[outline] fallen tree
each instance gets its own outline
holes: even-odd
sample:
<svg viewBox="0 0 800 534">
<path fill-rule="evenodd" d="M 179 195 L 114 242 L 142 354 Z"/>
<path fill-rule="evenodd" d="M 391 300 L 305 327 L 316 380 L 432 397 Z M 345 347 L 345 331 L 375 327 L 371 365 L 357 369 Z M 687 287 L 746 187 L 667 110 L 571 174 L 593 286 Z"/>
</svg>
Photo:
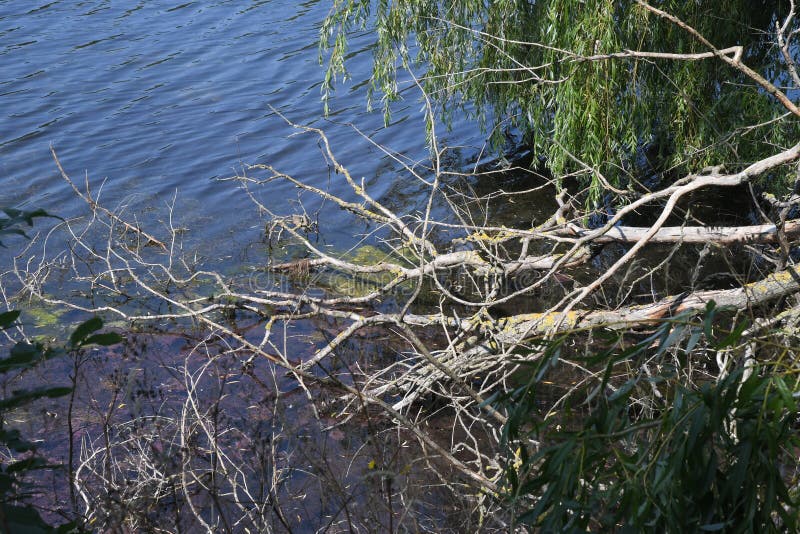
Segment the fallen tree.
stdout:
<svg viewBox="0 0 800 534">
<path fill-rule="evenodd" d="M 47 303 L 115 316 L 131 324 L 188 320 L 224 343 L 246 372 L 261 360 L 294 378 L 320 420 L 332 412 L 340 423 L 374 406 L 407 431 L 429 455 L 459 473 L 472 488 L 475 505 L 500 531 L 514 522 L 488 512 L 522 466 L 541 467 L 519 450 L 538 451 L 539 442 L 523 439 L 510 444 L 505 432 L 514 420 L 515 405 L 498 401 L 519 389 L 520 369 L 535 369 L 541 388 L 548 366 L 562 365 L 580 375 L 532 421 L 551 419 L 577 390 L 586 391 L 585 405 L 606 390 L 623 391 L 631 376 L 651 375 L 666 367 L 660 352 L 641 361 L 622 357 L 592 368 L 594 333 L 613 330 L 616 344 L 622 337 L 645 338 L 636 354 L 644 354 L 654 341 L 646 335 L 673 320 L 685 326 L 668 344 L 675 361 L 690 361 L 670 377 L 639 385 L 629 412 L 665 413 L 666 381 L 675 389 L 698 382 L 699 355 L 716 354 L 717 370 L 702 371 L 704 381 L 724 383 L 738 359 L 749 369 L 756 364 L 754 344 L 769 345 L 753 327 L 750 338 L 735 341 L 744 358 L 713 342 L 709 327 L 702 351 L 696 348 L 702 331 L 691 319 L 711 309 L 751 318 L 756 326 L 768 325 L 787 347 L 795 342 L 800 271 L 796 264 L 798 165 L 800 146 L 795 140 L 768 143 L 772 152 L 696 168 L 694 157 L 663 171 L 646 187 L 633 178 L 626 184 L 605 178 L 609 168 L 625 169 L 629 162 L 602 161 L 602 167 L 568 152 L 574 171 L 551 177 L 528 168 L 477 170 L 479 166 L 448 167 L 450 148 L 440 144 L 431 96 L 421 91 L 430 130 L 431 160 L 414 166 L 384 147 L 379 149 L 397 164 L 402 179 L 421 186 L 415 209 L 394 209 L 390 199 L 376 198 L 367 181 L 353 176 L 321 129 L 286 123 L 317 140 L 326 166 L 346 187 L 344 194 L 265 165 L 253 165 L 229 181 L 242 187 L 262 216 L 271 261 L 244 278 L 198 266 L 180 255 L 180 232 L 169 224 L 163 236 L 125 221 L 123 215 L 100 207 L 87 186 L 81 192 L 56 160 L 60 172 L 90 208 L 88 221 L 65 221 L 59 228 L 69 239 L 69 253 L 52 255 L 43 240 L 43 252 L 20 259 L 12 275 L 26 294 Z M 721 61 L 760 98 L 768 94 L 784 113 L 773 121 L 786 124 L 797 119 L 797 109 L 778 79 L 800 81 L 794 62 L 786 62 L 784 78 L 766 79 L 744 63 L 748 57 L 740 47 L 718 49 L 688 24 L 643 2 L 636 2 L 645 13 L 664 18 L 702 45 L 701 52 L 616 51 L 605 54 L 553 49 L 560 61 L 602 67 L 633 59 L 682 62 Z M 695 214 L 695 199 L 745 186 L 750 192 L 779 180 L 794 182 L 769 202 L 754 194 L 737 227 Z M 362 233 L 350 250 L 333 249 L 323 241 L 327 204 L 348 212 Z M 392 360 L 379 364 L 367 357 L 354 361 L 343 358 L 348 346 L 377 331 L 393 338 Z M 703 264 L 712 257 L 729 262 L 730 277 L 739 287 L 707 289 L 695 285 Z M 503 213 L 532 202 L 531 197 L 553 208 L 528 224 L 503 224 Z M 298 190 L 297 212 L 288 214 L 267 200 L 276 181 Z M 794 4 L 772 33 L 782 54 L 793 55 Z M 82 297 L 58 297 L 46 289 L 65 271 L 88 288 Z M 683 293 L 667 295 L 655 278 L 669 279 L 673 258 L 682 253 L 695 262 L 676 277 Z M 447 439 L 438 439 L 426 426 L 438 403 L 444 403 L 452 417 Z M 307 352 L 290 343 L 293 327 L 325 331 Z M 517 172 L 536 187 L 500 189 L 503 177 Z M 729 132 L 726 142 L 741 138 L 760 126 L 756 124 Z M 244 313 L 254 326 L 245 333 L 230 319 Z M 631 226 L 628 221 L 647 210 L 649 225 Z M 558 352 L 569 335 L 577 356 Z M 521 45 L 481 35 L 491 46 Z M 448 31 L 474 33 L 471 29 L 441 22 Z M 668 252 L 647 256 L 654 245 L 671 246 Z M 691 350 L 674 341 L 692 335 Z M 544 65 L 524 65 L 525 71 L 545 71 Z M 566 81 L 554 77 L 537 82 L 555 85 Z M 147 312 L 133 304 L 154 301 Z M 787 373 L 797 372 L 793 362 L 785 363 Z M 454 483 L 442 469 L 444 483 Z"/>
<path fill-rule="evenodd" d="M 793 238 L 800 235 L 800 220 L 787 221 L 781 226 L 774 224 L 750 225 L 731 227 L 696 226 L 662 227 L 648 239 L 648 243 L 714 243 L 725 245 L 740 243 L 778 243 L 781 232 L 788 238 Z M 646 227 L 620 226 L 611 227 L 605 234 L 592 238 L 593 243 L 634 243 L 639 241 L 647 235 L 650 229 Z M 558 233 L 563 237 L 587 235 L 590 231 L 584 228 L 571 227 Z"/>
</svg>

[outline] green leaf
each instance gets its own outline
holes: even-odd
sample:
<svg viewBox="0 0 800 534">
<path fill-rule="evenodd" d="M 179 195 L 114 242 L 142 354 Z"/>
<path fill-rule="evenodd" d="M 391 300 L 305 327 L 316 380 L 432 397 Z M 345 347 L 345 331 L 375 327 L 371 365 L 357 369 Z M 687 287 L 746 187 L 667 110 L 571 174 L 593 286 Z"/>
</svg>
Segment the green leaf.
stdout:
<svg viewBox="0 0 800 534">
<path fill-rule="evenodd" d="M 707 339 L 712 339 L 713 331 L 713 323 L 715 316 L 716 311 L 715 307 L 716 305 L 715 301 L 711 300 L 706 304 L 705 314 L 703 323 L 704 331 Z"/>
<path fill-rule="evenodd" d="M 0 399 L 0 410 L 6 410 L 18 407 L 26 404 L 34 400 L 45 398 L 55 398 L 67 395 L 72 391 L 72 387 L 51 387 L 47 388 L 39 388 L 28 390 L 22 390 L 15 392 L 9 397 L 4 399 Z"/>
<path fill-rule="evenodd" d="M 0 360 L 0 372 L 7 372 L 8 370 L 29 367 L 44 357 L 44 350 L 42 346 L 38 344 L 32 344 L 21 342 L 14 345 L 9 352 L 9 357 L 4 359 Z"/>
<path fill-rule="evenodd" d="M 18 534 L 37 534 L 52 533 L 53 527 L 45 522 L 34 507 L 29 505 L 11 505 L 3 502 L 0 506 L 2 510 L 9 533 Z"/>
<path fill-rule="evenodd" d="M 780 397 L 783 402 L 783 407 L 793 412 L 797 412 L 796 403 L 792 393 L 781 376 L 777 376 L 773 378 L 773 384 L 775 385 Z"/>
<path fill-rule="evenodd" d="M 20 235 L 27 238 L 27 234 L 17 226 L 24 225 L 33 226 L 33 219 L 37 217 L 53 217 L 43 210 L 39 209 L 31 211 L 26 211 L 13 208 L 0 208 L 0 210 L 6 214 L 7 218 L 0 219 L 0 235 Z M 5 247 L 4 243 L 0 240 L 0 247 Z"/>
<path fill-rule="evenodd" d="M 689 353 L 695 348 L 699 340 L 703 333 L 703 330 L 698 328 L 693 328 L 691 335 L 686 345 L 685 352 Z"/>
<path fill-rule="evenodd" d="M 733 345 L 738 342 L 742 334 L 749 324 L 747 320 L 743 320 L 739 323 L 738 323 L 730 333 L 717 343 L 717 349 L 725 348 Z"/>
<path fill-rule="evenodd" d="M 108 346 L 117 344 L 122 342 L 124 339 L 121 335 L 117 333 L 110 332 L 108 333 L 95 334 L 85 339 L 86 340 L 82 343 L 86 345 L 90 344 L 94 344 L 102 346 Z"/>
<path fill-rule="evenodd" d="M 33 448 L 33 444 L 30 442 L 22 438 L 21 433 L 16 429 L 9 430 L 0 430 L 0 443 L 3 443 L 15 452 L 27 452 Z"/>
<path fill-rule="evenodd" d="M 611 395 L 608 397 L 608 401 L 613 403 L 615 401 L 626 398 L 631 390 L 638 382 L 638 378 L 635 377 L 627 381 Z"/>
<path fill-rule="evenodd" d="M 34 456 L 30 458 L 9 464 L 6 469 L 6 473 L 12 473 L 28 471 L 38 469 L 52 468 L 61 466 L 48 463 L 44 458 Z"/>
<path fill-rule="evenodd" d="M 79 325 L 70 337 L 70 344 L 75 347 L 79 346 L 84 344 L 87 337 L 94 332 L 102 328 L 103 324 L 102 319 L 96 316 Z"/>
<path fill-rule="evenodd" d="M 11 310 L 11 311 L 0 313 L 0 329 L 6 329 L 10 328 L 20 315 L 20 310 Z"/>
<path fill-rule="evenodd" d="M 670 330 L 665 331 L 670 333 L 663 338 L 656 352 L 656 356 L 659 356 L 666 352 L 669 348 L 677 344 L 684 337 L 685 333 L 686 327 L 682 325 L 676 325 Z"/>
</svg>

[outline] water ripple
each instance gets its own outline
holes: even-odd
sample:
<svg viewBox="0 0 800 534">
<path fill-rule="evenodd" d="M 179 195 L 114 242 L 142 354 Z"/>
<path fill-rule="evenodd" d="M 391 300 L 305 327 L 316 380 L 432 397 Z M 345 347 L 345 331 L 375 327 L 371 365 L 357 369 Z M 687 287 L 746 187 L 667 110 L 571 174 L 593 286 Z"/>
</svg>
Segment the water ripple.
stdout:
<svg viewBox="0 0 800 534">
<path fill-rule="evenodd" d="M 319 87 L 324 73 L 318 62 L 317 40 L 320 23 L 329 10 L 328 2 L 283 0 L 188 2 L 177 5 L 164 1 L 114 2 L 89 0 L 79 3 L 55 1 L 34 6 L 26 2 L 0 2 L 0 178 L 3 182 L 0 204 L 25 201 L 68 216 L 73 208 L 73 194 L 58 177 L 49 154 L 49 145 L 55 146 L 66 169 L 78 177 L 87 173 L 92 180 L 109 179 L 104 191 L 106 200 L 114 204 L 134 191 L 147 200 L 179 191 L 179 195 L 203 205 L 210 222 L 199 229 L 208 243 L 225 234 L 243 213 L 255 213 L 248 199 L 228 183 L 219 183 L 215 178 L 230 176 L 245 163 L 268 161 L 282 170 L 328 185 L 328 168 L 312 136 L 289 137 L 294 131 L 269 110 L 272 105 L 296 122 L 323 125 L 355 173 L 374 177 L 382 156 L 347 126 L 323 121 Z M 381 132 L 382 113 L 366 113 L 366 86 L 371 64 L 368 36 L 354 36 L 348 66 L 354 81 L 341 86 L 331 104 L 336 117 L 358 123 L 363 131 Z M 425 157 L 424 134 L 412 128 L 395 131 L 390 138 L 394 149 Z M 289 208 L 286 199 L 296 198 L 294 188 L 277 186 L 269 194 L 280 208 Z M 420 114 L 418 103 L 399 105 L 394 119 Z M 377 195 L 392 185 L 384 180 L 376 183 Z M 226 202 L 202 202 L 210 198 L 225 198 Z"/>
</svg>

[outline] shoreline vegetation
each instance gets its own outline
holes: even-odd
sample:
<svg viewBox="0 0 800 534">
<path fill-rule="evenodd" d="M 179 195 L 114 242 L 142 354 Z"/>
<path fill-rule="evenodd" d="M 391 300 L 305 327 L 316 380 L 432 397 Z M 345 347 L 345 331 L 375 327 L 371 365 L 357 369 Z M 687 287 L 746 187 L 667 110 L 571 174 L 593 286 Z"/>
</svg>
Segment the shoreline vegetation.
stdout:
<svg viewBox="0 0 800 534">
<path fill-rule="evenodd" d="M 426 71 L 410 83 L 422 103 L 431 159 L 413 163 L 383 145 L 375 147 L 403 169 L 396 179 L 422 189 L 413 202 L 375 195 L 368 179 L 352 175 L 323 130 L 285 120 L 287 131 L 314 139 L 335 188 L 266 164 L 248 166 L 230 180 L 258 211 L 269 262 L 237 274 L 221 272 L 186 253 L 170 212 L 164 224 L 105 208 L 89 187 L 72 180 L 52 149 L 56 169 L 86 207 L 85 217 L 62 221 L 31 240 L 1 280 L 7 306 L 17 297 L 103 318 L 130 330 L 120 353 L 91 353 L 83 345 L 120 343 L 93 318 L 71 336 L 69 409 L 68 502 L 61 511 L 78 529 L 258 532 L 308 530 L 472 532 L 673 531 L 778 532 L 797 530 L 800 492 L 799 331 L 800 146 L 797 141 L 798 25 L 794 2 L 732 2 L 723 12 L 715 2 L 588 2 L 553 0 L 516 5 L 467 1 L 448 8 L 427 0 L 393 3 L 335 0 L 320 38 L 328 68 L 322 91 L 331 91 L 344 73 L 349 33 L 368 26 L 376 32 L 373 89 L 388 105 L 401 96 L 397 73 L 413 65 Z M 465 167 L 439 137 L 439 122 L 464 104 L 505 141 L 532 147 L 532 158 Z M 354 245 L 347 251 L 327 245 L 325 211 L 332 206 L 351 217 Z M 280 185 L 297 191 L 291 215 L 277 209 L 272 190 Z M 99 387 L 86 369 L 116 369 Z M 142 363 L 149 350 L 167 360 L 150 370 Z M 57 292 L 66 276 L 81 290 Z M 76 432 L 74 406 L 86 412 Z"/>
</svg>

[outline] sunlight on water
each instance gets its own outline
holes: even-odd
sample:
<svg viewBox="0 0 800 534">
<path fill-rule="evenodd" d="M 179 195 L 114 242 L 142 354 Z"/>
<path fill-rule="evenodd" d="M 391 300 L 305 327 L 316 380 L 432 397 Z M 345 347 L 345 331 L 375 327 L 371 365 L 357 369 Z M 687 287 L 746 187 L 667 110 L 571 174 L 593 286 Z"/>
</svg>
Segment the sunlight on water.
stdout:
<svg viewBox="0 0 800 534">
<path fill-rule="evenodd" d="M 289 137 L 293 130 L 270 110 L 271 105 L 296 123 L 321 125 L 328 132 L 340 158 L 357 175 L 369 178 L 377 197 L 402 181 L 392 164 L 348 126 L 323 120 L 320 87 L 324 72 L 319 63 L 318 28 L 331 5 L 326 2 L 276 1 L 240 2 L 124 2 L 0 2 L 0 177 L 3 181 L 0 203 L 42 207 L 65 217 L 84 209 L 58 175 L 48 149 L 52 144 L 69 174 L 81 182 L 87 174 L 96 191 L 105 179 L 102 199 L 112 208 L 124 201 L 162 211 L 177 191 L 177 215 L 191 231 L 185 238 L 191 243 L 233 243 L 238 247 L 258 237 L 257 213 L 248 199 L 230 183 L 214 181 L 234 174 L 246 163 L 269 163 L 282 170 L 328 186 L 328 170 L 312 137 Z M 406 123 L 384 134 L 382 113 L 366 111 L 366 86 L 371 59 L 363 38 L 351 42 L 350 81 L 340 85 L 331 107 L 335 120 L 354 123 L 363 131 L 419 160 L 427 155 L 418 95 L 412 94 L 395 108 L 394 121 Z M 296 194 L 284 184 L 269 192 L 281 207 Z"/>
</svg>

